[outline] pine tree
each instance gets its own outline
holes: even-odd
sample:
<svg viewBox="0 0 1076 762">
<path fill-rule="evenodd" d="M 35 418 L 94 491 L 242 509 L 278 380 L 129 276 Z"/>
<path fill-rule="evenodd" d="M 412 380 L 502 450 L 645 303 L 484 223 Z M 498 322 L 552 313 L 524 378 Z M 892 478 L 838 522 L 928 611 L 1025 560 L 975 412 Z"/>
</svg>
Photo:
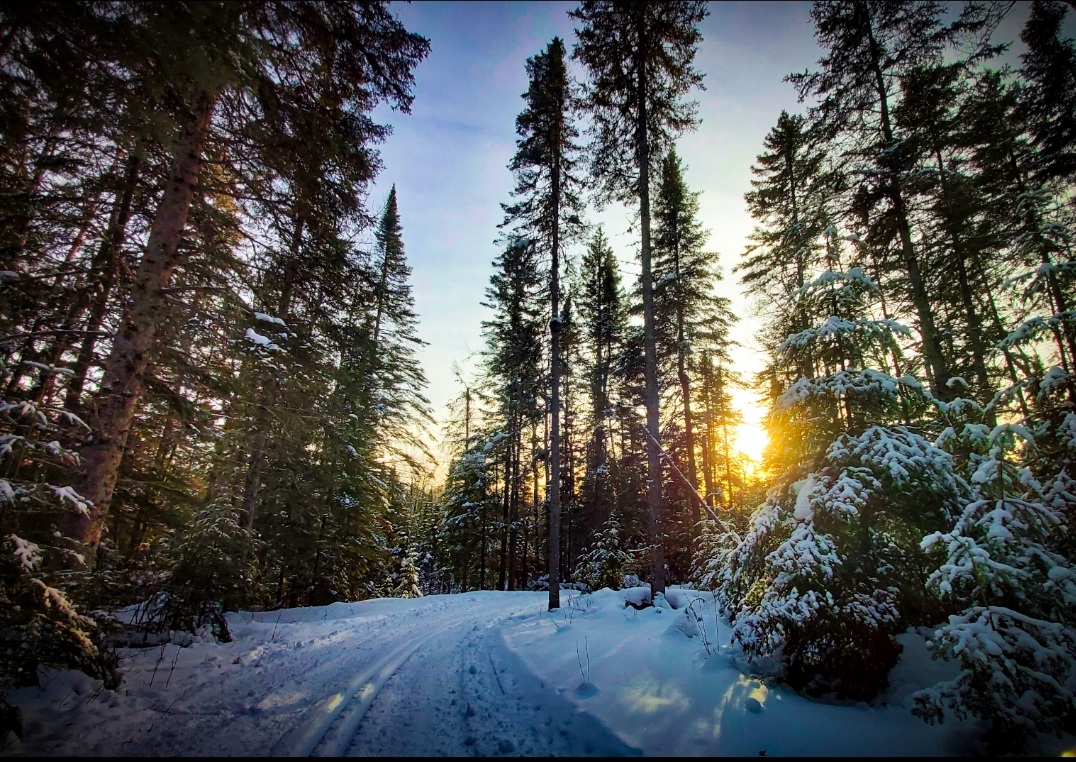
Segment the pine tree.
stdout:
<svg viewBox="0 0 1076 762">
<path fill-rule="evenodd" d="M 772 352 L 789 333 L 805 330 L 809 316 L 792 312 L 791 307 L 800 304 L 797 296 L 806 283 L 809 265 L 817 256 L 822 233 L 828 225 L 825 209 L 832 191 L 832 179 L 828 179 L 823 153 L 808 137 L 804 118 L 782 112 L 776 125 L 764 139 L 765 151 L 758 156 L 752 168 L 752 190 L 745 195 L 749 212 L 759 223 L 751 234 L 752 243 L 744 253 L 745 259 L 736 268 L 747 291 L 770 316 L 763 343 Z M 793 355 L 790 366 L 774 369 L 794 374 L 781 379 L 790 384 L 800 377 L 811 377 L 815 370 L 805 358 Z"/>
<path fill-rule="evenodd" d="M 550 411 L 549 560 L 549 609 L 559 608 L 561 529 L 561 481 L 562 477 L 561 394 L 562 359 L 560 346 L 562 329 L 560 276 L 563 242 L 571 237 L 572 231 L 565 229 L 565 221 L 578 219 L 580 204 L 577 196 L 578 180 L 574 175 L 577 132 L 571 119 L 570 108 L 571 97 L 563 42 L 556 36 L 542 53 L 527 60 L 529 87 L 523 96 L 527 107 L 517 118 L 517 150 L 509 166 L 516 178 L 513 203 L 505 206 L 506 217 L 502 227 L 511 227 L 518 239 L 539 247 L 543 256 L 548 251 L 549 260 L 550 340 Z"/>
<path fill-rule="evenodd" d="M 137 45 L 116 48 L 126 56 L 128 47 L 147 46 L 170 53 L 148 84 L 173 93 L 169 108 L 179 134 L 173 168 L 150 227 L 149 239 L 130 293 L 127 310 L 104 367 L 104 378 L 95 403 L 98 417 L 92 442 L 84 448 L 80 490 L 93 505 L 88 514 L 70 515 L 61 530 L 86 548 L 96 548 L 147 370 L 156 350 L 155 337 L 166 312 L 162 293 L 176 269 L 187 261 L 187 250 L 179 246 L 201 172 L 201 164 L 219 94 L 226 89 L 261 97 L 262 113 L 272 117 L 266 123 L 306 111 L 295 92 L 268 73 L 278 67 L 298 66 L 299 58 L 288 56 L 286 44 L 272 62 L 264 45 L 254 54 L 252 39 L 270 29 L 291 45 L 298 44 L 300 35 L 287 36 L 287 30 L 301 21 L 310 34 L 304 37 L 331 66 L 317 68 L 325 84 L 338 92 L 338 124 L 352 123 L 357 129 L 338 133 L 353 136 L 348 165 L 360 180 L 372 176 L 368 143 L 382 138 L 386 131 L 355 116 L 387 99 L 405 111 L 410 104 L 410 68 L 425 55 L 428 45 L 422 38 L 405 33 L 382 6 L 370 6 L 361 13 L 353 7 L 307 7 L 299 17 L 282 16 L 270 4 L 247 7 L 211 3 L 193 7 L 131 6 L 122 22 L 133 26 Z M 176 28 L 189 29 L 189 46 L 156 43 L 154 35 L 174 35 Z M 313 72 L 299 70 L 291 83 L 314 84 Z M 305 216 L 298 209 L 291 237 L 299 240 Z M 371 66 L 370 50 L 377 49 L 381 64 Z M 276 147 L 277 157 L 288 155 Z"/>
<path fill-rule="evenodd" d="M 593 137 L 591 168 L 602 198 L 638 201 L 641 241 L 642 285 L 647 423 L 648 499 L 651 527 L 652 592 L 664 592 L 665 580 L 661 519 L 661 481 L 659 403 L 651 253 L 650 172 L 677 135 L 696 126 L 696 104 L 683 101 L 695 86 L 701 87 L 702 75 L 691 66 L 701 37 L 697 26 L 708 14 L 704 3 L 629 3 L 610 0 L 588 0 L 569 15 L 582 24 L 573 56 L 587 69 L 589 80 L 584 101 L 592 121 Z"/>
<path fill-rule="evenodd" d="M 538 402 L 543 384 L 542 320 L 541 281 L 537 248 L 530 240 L 517 238 L 507 244 L 494 264 L 495 270 L 486 293 L 487 301 L 483 303 L 494 311 L 493 317 L 482 324 L 486 338 L 485 372 L 495 393 L 495 410 L 488 423 L 494 428 L 498 454 L 502 457 L 500 547 L 497 589 L 515 588 L 516 568 L 511 562 L 515 559 L 516 520 L 520 509 L 524 430 L 544 416 Z"/>
<path fill-rule="evenodd" d="M 655 199 L 654 272 L 659 276 L 654 298 L 659 365 L 673 360 L 676 368 L 667 375 L 675 377 L 680 390 L 683 426 L 683 449 L 687 460 L 685 472 L 690 488 L 686 497 L 690 507 L 690 536 L 694 536 L 702 517 L 702 509 L 696 496 L 698 487 L 697 442 L 693 409 L 692 378 L 697 372 L 696 353 L 707 350 L 725 358 L 730 345 L 729 331 L 734 320 L 728 299 L 712 293 L 719 277 L 714 254 L 702 251 L 708 235 L 698 218 L 699 210 L 698 193 L 688 190 L 683 177 L 684 170 L 676 151 L 670 151 L 663 161 Z"/>
<path fill-rule="evenodd" d="M 1020 37 L 1029 49 L 1021 57 L 1021 76 L 1027 84 L 1023 101 L 1023 116 L 1037 153 L 1035 175 L 1037 180 L 1048 181 L 1056 178 L 1070 182 L 1076 173 L 1076 58 L 1076 41 L 1062 36 L 1067 13 L 1076 11 L 1055 0 L 1035 0 L 1031 5 L 1031 11 Z"/>
<path fill-rule="evenodd" d="M 416 347 L 425 344 L 417 335 L 417 319 L 410 283 L 411 269 L 406 262 L 395 187 L 393 185 L 376 233 L 378 253 L 374 266 L 377 274 L 374 289 L 375 306 L 369 331 L 369 348 L 374 353 L 367 362 L 372 386 L 372 402 L 378 413 L 377 426 L 381 448 L 391 449 L 395 455 L 402 456 L 405 444 L 425 449 L 413 426 L 431 422 L 428 400 L 418 391 L 426 386 L 425 376 L 415 356 Z"/>
<path fill-rule="evenodd" d="M 615 432 L 616 410 L 614 403 L 615 370 L 626 324 L 624 297 L 614 254 L 600 226 L 589 240 L 581 258 L 578 272 L 577 301 L 580 317 L 581 343 L 584 347 L 588 366 L 590 409 L 586 421 L 590 436 L 586 446 L 586 471 L 582 487 L 583 529 L 587 534 L 597 530 L 608 518 L 616 504 L 612 471 L 615 465 L 611 454 Z"/>
<path fill-rule="evenodd" d="M 882 239 L 893 242 L 916 319 L 927 376 L 934 393 L 943 397 L 950 392 L 947 384 L 951 375 L 933 307 L 924 256 L 914 237 L 907 187 L 909 158 L 891 115 L 900 77 L 921 66 L 938 61 L 945 46 L 953 39 L 954 31 L 940 22 L 942 6 L 932 1 L 907 5 L 859 0 L 846 4 L 816 2 L 811 11 L 819 44 L 827 53 L 820 61 L 820 71 L 789 76 L 802 98 L 815 97 L 820 103 L 811 109 L 812 129 L 830 141 L 843 136 L 847 148 L 838 160 L 847 162 L 845 171 L 862 170 L 859 199 L 873 210 L 868 237 L 879 245 Z"/>
</svg>

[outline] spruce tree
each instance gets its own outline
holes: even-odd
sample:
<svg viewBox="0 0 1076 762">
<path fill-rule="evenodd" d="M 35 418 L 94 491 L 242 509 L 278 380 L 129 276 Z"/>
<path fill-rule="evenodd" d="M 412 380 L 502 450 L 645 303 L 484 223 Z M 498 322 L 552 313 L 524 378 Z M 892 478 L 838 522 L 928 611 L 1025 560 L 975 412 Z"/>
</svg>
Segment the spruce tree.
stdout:
<svg viewBox="0 0 1076 762">
<path fill-rule="evenodd" d="M 514 560 L 516 521 L 520 509 L 524 430 L 545 415 L 538 403 L 543 385 L 542 318 L 542 279 L 539 271 L 537 246 L 528 240 L 517 238 L 508 243 L 495 262 L 484 304 L 493 311 L 493 317 L 482 323 L 487 347 L 484 360 L 484 372 L 493 391 L 494 407 L 488 422 L 494 433 L 487 444 L 501 459 L 501 497 L 500 548 L 497 589 L 515 588 L 516 568 L 509 562 Z"/>
<path fill-rule="evenodd" d="M 614 441 L 616 416 L 615 395 L 615 372 L 626 323 L 625 301 L 615 256 L 600 226 L 588 241 L 581 258 L 578 270 L 577 300 L 582 346 L 588 368 L 590 409 L 586 418 L 586 425 L 590 433 L 586 446 L 586 471 L 582 488 L 583 530 L 588 533 L 595 531 L 606 521 L 616 504 L 611 453 Z"/>
<path fill-rule="evenodd" d="M 697 374 L 697 353 L 707 350 L 726 357 L 730 344 L 729 331 L 734 320 L 728 300 L 713 293 L 719 276 L 714 254 L 703 250 L 708 234 L 699 221 L 698 193 L 686 188 L 680 157 L 671 149 L 663 161 L 655 199 L 654 218 L 653 269 L 658 278 L 654 301 L 659 365 L 671 363 L 676 367 L 667 373 L 678 383 L 684 434 L 683 450 L 687 459 L 685 472 L 690 488 L 686 498 L 690 505 L 690 535 L 694 537 L 702 517 L 702 510 L 696 495 L 698 488 L 697 442 L 693 409 L 692 377 Z"/>
<path fill-rule="evenodd" d="M 1022 104 L 1023 115 L 1033 145 L 1038 149 L 1035 170 L 1035 178 L 1046 182 L 1055 178 L 1071 181 L 1076 173 L 1076 67 L 1076 41 L 1063 35 L 1063 26 L 1076 10 L 1056 0 L 1035 0 L 1031 4 L 1031 11 L 1020 37 L 1028 49 L 1021 57 L 1020 75 L 1027 84 Z"/>
<path fill-rule="evenodd" d="M 586 69 L 589 77 L 584 102 L 592 122 L 591 172 L 598 184 L 600 198 L 639 203 L 641 279 L 644 314 L 644 338 L 648 472 L 648 501 L 651 527 L 652 592 L 664 592 L 665 576 L 661 520 L 662 478 L 659 420 L 659 401 L 651 251 L 651 171 L 678 135 L 697 125 L 696 104 L 684 100 L 694 87 L 701 87 L 703 77 L 692 65 L 701 35 L 697 26 L 709 13 L 704 3 L 621 2 L 614 0 L 588 0 L 569 15 L 581 23 L 573 55 Z"/>
<path fill-rule="evenodd" d="M 425 446 L 416 435 L 422 425 L 430 422 L 429 402 L 420 391 L 426 386 L 426 378 L 415 356 L 416 348 L 425 344 L 417 335 L 418 318 L 410 285 L 411 268 L 406 261 L 395 186 L 393 185 L 376 233 L 377 249 L 375 261 L 374 305 L 369 332 L 369 348 L 373 353 L 366 363 L 372 389 L 372 402 L 377 412 L 377 426 L 380 446 L 400 457 L 405 455 L 403 448 L 408 444 L 423 450 Z"/>
<path fill-rule="evenodd" d="M 772 351 L 789 333 L 806 329 L 808 316 L 792 311 L 800 302 L 797 295 L 806 283 L 809 265 L 817 256 L 822 233 L 828 224 L 825 211 L 831 191 L 823 153 L 808 137 L 804 118 L 783 111 L 764 141 L 764 149 L 752 167 L 752 190 L 744 195 L 749 211 L 758 223 L 750 237 L 751 243 L 744 253 L 744 260 L 736 268 L 741 274 L 741 282 L 769 318 L 763 344 Z M 774 369 L 791 375 L 781 380 L 791 383 L 800 377 L 812 377 L 814 369 L 804 356 L 793 355 L 792 364 Z"/>
<path fill-rule="evenodd" d="M 560 580 L 562 444 L 561 431 L 561 336 L 562 330 L 560 273 L 564 242 L 574 236 L 567 220 L 578 222 L 580 206 L 577 194 L 579 182 L 574 173 L 577 133 L 570 114 L 571 98 L 563 41 L 555 37 L 542 53 L 527 60 L 529 87 L 523 96 L 527 107 L 517 118 L 517 150 L 509 166 L 515 175 L 514 202 L 504 206 L 506 216 L 502 227 L 510 227 L 522 245 L 537 246 L 543 258 L 549 252 L 550 347 L 550 385 L 549 408 L 550 421 L 549 550 L 549 609 L 559 608 L 559 584 Z"/>
<path fill-rule="evenodd" d="M 819 62 L 820 71 L 791 75 L 788 79 L 796 86 L 802 98 L 814 97 L 820 102 L 811 109 L 812 129 L 829 141 L 843 138 L 845 149 L 840 159 L 861 172 L 860 197 L 873 208 L 869 238 L 893 241 L 917 324 L 926 373 L 934 393 L 943 397 L 949 393 L 948 381 L 951 373 L 937 322 L 928 281 L 928 264 L 915 239 L 907 186 L 909 158 L 891 115 L 901 77 L 920 66 L 936 62 L 954 37 L 953 29 L 941 23 L 942 6 L 938 3 L 893 4 L 871 0 L 857 0 L 847 4 L 816 2 L 811 11 L 819 44 L 827 52 Z"/>
<path fill-rule="evenodd" d="M 179 246 L 201 173 L 202 160 L 221 92 L 261 98 L 263 124 L 298 113 L 309 113 L 283 77 L 270 74 L 293 67 L 292 83 L 315 84 L 314 69 L 321 73 L 322 84 L 338 92 L 338 124 L 353 123 L 358 129 L 339 133 L 357 138 L 345 152 L 360 183 L 374 172 L 368 144 L 384 137 L 385 130 L 355 116 L 386 99 L 405 111 L 410 103 L 411 68 L 429 49 L 424 39 L 405 33 L 381 5 L 365 8 L 307 6 L 300 16 L 287 16 L 270 4 L 250 6 L 210 3 L 187 8 L 158 5 L 123 6 L 122 21 L 135 37 L 135 45 L 116 46 L 121 65 L 139 45 L 170 52 L 157 71 L 149 73 L 147 84 L 169 94 L 168 110 L 178 135 L 171 174 L 153 217 L 148 243 L 130 292 L 125 315 L 106 362 L 101 390 L 97 396 L 93 439 L 84 449 L 80 490 L 93 506 L 86 514 L 71 514 L 61 530 L 91 552 L 97 545 L 149 363 L 157 351 L 156 335 L 166 311 L 163 294 L 176 268 L 184 264 L 189 251 Z M 305 39 L 327 65 L 301 71 L 301 58 L 288 55 L 288 45 L 295 45 Z M 159 35 L 174 35 L 177 28 L 189 30 L 184 45 L 158 42 Z M 281 35 L 282 47 L 255 46 L 253 40 L 262 34 Z M 294 217 L 293 236 L 298 240 L 304 215 L 301 208 Z M 287 33 L 301 23 L 309 34 Z M 371 65 L 371 50 L 376 50 L 380 64 Z M 277 146 L 276 157 L 288 155 Z"/>
</svg>

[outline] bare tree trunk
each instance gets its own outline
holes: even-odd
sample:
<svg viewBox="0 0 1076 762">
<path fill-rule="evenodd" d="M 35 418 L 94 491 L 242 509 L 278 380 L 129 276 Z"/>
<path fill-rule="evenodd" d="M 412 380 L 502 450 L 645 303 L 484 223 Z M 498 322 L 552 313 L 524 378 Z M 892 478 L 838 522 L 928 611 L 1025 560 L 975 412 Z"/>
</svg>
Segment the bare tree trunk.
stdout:
<svg viewBox="0 0 1076 762">
<path fill-rule="evenodd" d="M 714 440 L 712 430 L 712 420 L 713 416 L 712 401 L 709 394 L 704 394 L 705 415 L 701 433 L 702 445 L 701 449 L 702 455 L 702 467 L 706 502 L 712 509 L 716 504 L 714 498 L 714 485 L 712 461 L 714 452 Z M 707 378 L 707 384 L 712 383 Z"/>
<path fill-rule="evenodd" d="M 486 589 L 486 579 L 488 548 L 488 521 L 487 516 L 488 500 L 482 499 L 480 514 L 481 530 L 481 545 L 480 558 L 479 581 L 479 589 L 483 590 Z"/>
<path fill-rule="evenodd" d="M 560 422 L 560 336 L 559 289 L 559 229 L 560 197 L 560 160 L 554 162 L 552 178 L 552 193 L 554 201 L 550 275 L 551 309 L 550 329 L 551 335 L 550 456 L 550 492 L 548 581 L 548 609 L 552 610 L 560 607 L 560 577 L 561 555 L 560 533 L 561 511 L 561 445 Z"/>
<path fill-rule="evenodd" d="M 665 577 L 662 527 L 661 523 L 662 475 L 659 422 L 659 399 L 651 259 L 650 205 L 650 179 L 649 174 L 650 150 L 647 129 L 647 89 L 644 40 L 640 40 L 635 61 L 638 107 L 635 139 L 639 174 L 638 188 L 640 204 L 642 285 L 644 317 L 644 366 L 647 437 L 647 499 L 650 523 L 650 544 L 652 569 L 651 598 L 665 591 Z M 640 22 L 640 35 L 645 36 L 643 26 Z"/>
<path fill-rule="evenodd" d="M 85 511 L 67 511 L 61 519 L 60 531 L 74 542 L 82 556 L 77 565 L 90 569 L 98 545 L 147 368 L 155 349 L 156 334 L 166 310 L 163 292 L 180 260 L 179 245 L 198 181 L 215 95 L 203 94 L 183 126 L 168 181 L 151 226 L 149 240 L 131 289 L 129 304 L 105 365 L 102 386 L 96 397 L 96 425 L 90 441 L 82 450 L 83 470 L 78 492 L 91 503 Z"/>
<path fill-rule="evenodd" d="M 690 378 L 687 372 L 686 359 L 686 342 L 683 297 L 676 299 L 677 339 L 677 368 L 683 403 L 685 444 L 688 460 L 688 471 L 687 475 L 693 489 L 697 491 L 698 481 L 691 400 Z M 689 499 L 692 523 L 690 534 L 692 538 L 697 539 L 701 520 L 701 511 L 696 501 Z M 682 283 L 679 253 L 679 241 L 674 244 L 674 271 L 676 288 L 680 289 Z M 674 239 L 678 237 L 678 232 Z"/>
<path fill-rule="evenodd" d="M 565 374 L 563 451 L 565 455 L 563 487 L 567 500 L 567 524 L 564 548 L 562 555 L 562 579 L 571 577 L 572 560 L 577 557 L 577 549 L 573 546 L 573 542 L 578 543 L 576 528 L 578 518 L 577 513 L 578 506 L 575 491 L 575 452 L 573 448 L 573 425 L 574 418 L 570 405 L 570 372 L 566 369 Z"/>
<path fill-rule="evenodd" d="M 507 581 L 507 547 L 508 529 L 511 495 L 511 481 L 512 443 L 513 439 L 510 435 L 506 440 L 504 462 L 504 471 L 502 501 L 502 518 L 500 550 L 497 589 L 502 591 L 506 589 Z M 507 423 L 509 430 L 515 425 L 514 415 L 510 414 Z"/>
<path fill-rule="evenodd" d="M 532 421 L 531 432 L 531 446 L 532 458 L 531 462 L 532 482 L 532 509 L 534 528 L 534 555 L 536 562 L 536 569 L 540 569 L 541 555 L 541 542 L 542 534 L 540 525 L 539 474 L 538 458 L 532 456 L 539 451 L 538 445 L 537 424 Z"/>
<path fill-rule="evenodd" d="M 509 493 L 510 497 L 509 510 L 509 540 L 507 590 L 516 590 L 518 578 L 518 534 L 520 491 L 520 464 L 522 449 L 521 425 L 511 436 L 513 453 L 512 462 L 512 472 Z"/>
<path fill-rule="evenodd" d="M 85 298 L 90 312 L 86 326 L 86 332 L 73 367 L 74 373 L 67 385 L 64 403 L 65 408 L 72 411 L 81 409 L 81 397 L 92 361 L 99 332 L 104 321 L 111 292 L 118 280 L 120 250 L 125 240 L 133 196 L 141 168 L 140 160 L 132 155 L 128 159 L 121 196 L 110 218 L 106 232 L 91 263 L 96 278 L 91 288 L 87 289 Z"/>
</svg>

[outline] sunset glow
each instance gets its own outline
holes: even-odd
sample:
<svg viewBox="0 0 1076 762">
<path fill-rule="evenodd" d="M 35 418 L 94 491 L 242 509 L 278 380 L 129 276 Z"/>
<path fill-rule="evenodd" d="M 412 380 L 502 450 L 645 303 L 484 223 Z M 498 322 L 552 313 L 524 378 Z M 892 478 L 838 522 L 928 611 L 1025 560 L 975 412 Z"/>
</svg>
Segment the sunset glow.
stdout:
<svg viewBox="0 0 1076 762">
<path fill-rule="evenodd" d="M 760 423 L 751 422 L 740 424 L 736 429 L 734 446 L 741 453 L 747 456 L 757 463 L 761 461 L 763 452 L 768 442 L 768 434 Z"/>
</svg>

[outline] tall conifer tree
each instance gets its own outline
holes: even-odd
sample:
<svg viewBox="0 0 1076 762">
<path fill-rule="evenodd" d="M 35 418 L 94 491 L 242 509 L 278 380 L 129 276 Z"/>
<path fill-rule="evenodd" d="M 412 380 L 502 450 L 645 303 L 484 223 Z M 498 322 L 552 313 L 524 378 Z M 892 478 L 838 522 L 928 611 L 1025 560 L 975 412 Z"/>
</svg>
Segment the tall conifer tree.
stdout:
<svg viewBox="0 0 1076 762">
<path fill-rule="evenodd" d="M 504 207 L 506 216 L 502 227 L 512 227 L 520 245 L 537 245 L 540 255 L 549 257 L 550 394 L 549 399 L 550 428 L 549 543 L 549 609 L 559 608 L 562 452 L 561 429 L 561 334 L 562 330 L 560 274 L 564 243 L 576 232 L 566 223 L 569 219 L 578 224 L 580 205 L 577 194 L 579 182 L 574 175 L 577 132 L 571 118 L 571 98 L 563 41 L 555 36 L 545 50 L 527 61 L 529 88 L 523 95 L 526 106 L 517 118 L 517 151 L 509 166 L 515 175 L 514 202 Z"/>
<path fill-rule="evenodd" d="M 644 311 L 644 337 L 648 470 L 648 500 L 651 528 L 652 593 L 665 592 L 665 575 L 661 521 L 662 475 L 659 424 L 659 396 L 652 282 L 650 190 L 652 170 L 678 135 L 697 126 L 697 104 L 684 100 L 693 89 L 702 85 L 702 74 L 692 66 L 701 35 L 697 25 L 709 14 L 704 2 L 625 2 L 614 0 L 586 0 L 570 15 L 582 24 L 573 56 L 585 66 L 589 76 L 585 103 L 591 117 L 593 136 L 591 170 L 599 185 L 600 198 L 638 202 L 641 237 L 642 292 Z"/>
</svg>

